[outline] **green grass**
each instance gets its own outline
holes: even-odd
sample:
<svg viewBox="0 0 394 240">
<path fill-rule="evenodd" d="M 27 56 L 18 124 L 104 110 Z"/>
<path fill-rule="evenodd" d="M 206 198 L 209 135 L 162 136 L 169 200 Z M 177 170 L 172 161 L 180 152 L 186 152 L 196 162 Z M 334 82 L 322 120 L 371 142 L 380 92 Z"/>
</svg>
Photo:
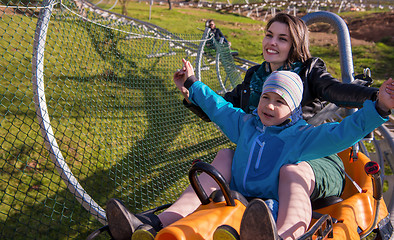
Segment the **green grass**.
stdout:
<svg viewBox="0 0 394 240">
<path fill-rule="evenodd" d="M 103 206 L 110 197 L 122 198 L 134 211 L 141 211 L 151 207 L 174 201 L 187 184 L 187 171 L 193 159 L 211 160 L 219 149 L 230 146 L 228 142 L 212 124 L 205 124 L 186 111 L 181 102 L 181 97 L 172 82 L 172 75 L 185 53 L 180 52 L 172 57 L 146 59 L 153 44 L 161 45 L 153 40 L 125 40 L 125 34 L 79 21 L 63 20 L 52 20 L 49 27 L 45 56 L 45 92 L 54 133 L 64 158 L 79 181 L 96 202 Z M 31 81 L 31 66 L 32 38 L 35 25 L 20 24 L 32 22 L 30 18 L 17 16 L 9 19 L 6 15 L 0 23 L 3 33 L 0 63 L 4 73 L 1 79 L 1 124 L 0 133 L 2 137 L 0 155 L 1 174 L 0 178 L 1 200 L 0 206 L 1 238 L 24 239 L 44 239 L 84 238 L 100 225 L 74 198 L 60 178 L 44 146 L 35 113 Z M 13 54 L 14 49 L 20 49 L 24 54 Z M 169 51 L 167 44 L 160 51 Z"/>
<path fill-rule="evenodd" d="M 187 111 L 181 104 L 181 97 L 171 81 L 173 72 L 178 68 L 185 53 L 178 49 L 176 56 L 146 59 L 152 47 L 160 45 L 161 41 L 135 39 L 131 41 L 125 39 L 127 34 L 110 30 L 75 19 L 73 15 L 67 15 L 68 19 L 52 19 L 49 28 L 45 57 L 45 92 L 54 133 L 64 158 L 79 181 L 96 202 L 103 206 L 109 197 L 120 197 L 132 210 L 139 211 L 175 200 L 188 182 L 186 174 L 192 160 L 199 158 L 209 162 L 220 148 L 232 147 L 213 125 L 201 121 Z M 35 111 L 31 67 L 34 31 L 37 19 L 19 15 L 3 15 L 0 22 L 0 69 L 3 74 L 0 78 L 0 146 L 0 223 L 0 238 L 9 239 L 82 239 L 95 229 L 101 226 L 75 199 L 61 179 L 45 148 Z M 149 20 L 149 5 L 135 2 L 129 4 L 129 15 L 156 24 L 187 39 L 199 37 L 206 20 L 212 18 L 228 37 L 234 49 L 239 51 L 240 57 L 261 63 L 261 45 L 264 23 L 232 14 L 223 14 L 209 9 L 193 10 L 178 8 L 169 11 L 167 6 L 152 6 L 152 20 Z M 376 80 L 382 80 L 392 75 L 393 47 L 380 43 L 371 46 L 361 46 L 353 49 L 356 73 L 369 65 Z M 339 76 L 338 54 L 333 47 L 321 47 L 313 46 L 312 54 L 323 58 L 334 76 Z M 214 88 L 218 88 L 213 69 L 203 73 L 204 80 Z M 164 44 L 160 51 L 168 51 L 170 47 Z M 120 12 L 119 7 L 113 10 Z"/>
<path fill-rule="evenodd" d="M 205 28 L 205 22 L 209 19 L 214 19 L 218 28 L 220 28 L 232 44 L 232 48 L 239 51 L 242 57 L 249 60 L 258 62 L 262 62 L 261 53 L 262 28 L 263 29 L 266 23 L 235 14 L 224 14 L 211 9 L 198 9 L 178 8 L 168 9 L 168 5 L 153 5 L 151 9 L 151 18 L 149 21 L 149 5 L 144 2 L 139 3 L 133 2 L 128 4 L 128 15 L 134 18 L 154 24 L 166 29 L 171 32 L 183 34 L 202 34 Z M 116 7 L 112 11 L 119 13 L 121 13 L 121 9 Z"/>
</svg>

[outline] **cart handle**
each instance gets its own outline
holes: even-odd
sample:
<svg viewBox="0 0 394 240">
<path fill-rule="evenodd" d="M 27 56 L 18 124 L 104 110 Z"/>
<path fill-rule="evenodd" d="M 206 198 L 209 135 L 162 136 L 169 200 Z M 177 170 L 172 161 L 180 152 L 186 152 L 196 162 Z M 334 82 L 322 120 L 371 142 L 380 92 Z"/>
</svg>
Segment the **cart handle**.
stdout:
<svg viewBox="0 0 394 240">
<path fill-rule="evenodd" d="M 203 172 L 207 174 L 214 179 L 219 186 L 224 196 L 227 206 L 235 206 L 235 202 L 233 197 L 232 197 L 230 188 L 228 184 L 222 174 L 215 168 L 211 165 L 207 163 L 200 161 L 196 161 L 192 166 L 189 172 L 189 180 L 195 192 L 203 205 L 206 205 L 210 203 L 209 197 L 208 197 L 199 180 L 198 181 L 197 173 L 201 173 Z"/>
</svg>

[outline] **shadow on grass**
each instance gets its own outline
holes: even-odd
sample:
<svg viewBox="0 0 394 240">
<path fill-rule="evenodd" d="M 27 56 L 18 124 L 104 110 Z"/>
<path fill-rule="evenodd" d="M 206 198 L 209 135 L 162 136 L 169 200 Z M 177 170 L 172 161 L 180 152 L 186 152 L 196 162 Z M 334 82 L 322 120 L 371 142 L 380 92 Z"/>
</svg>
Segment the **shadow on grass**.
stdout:
<svg viewBox="0 0 394 240">
<path fill-rule="evenodd" d="M 187 185 L 187 173 L 193 160 L 197 158 L 206 161 L 212 160 L 218 149 L 228 146 L 228 141 L 212 124 L 204 123 L 185 109 L 180 103 L 179 94 L 171 80 L 174 69 L 169 66 L 170 61 L 180 63 L 181 56 L 162 58 L 138 59 L 144 56 L 136 52 L 128 55 L 123 48 L 130 42 L 124 41 L 125 35 L 106 28 L 91 25 L 84 28 L 91 41 L 92 48 L 100 57 L 99 61 L 107 63 L 108 69 L 100 69 L 101 74 L 93 76 L 69 68 L 67 72 L 75 72 L 75 76 L 60 75 L 51 79 L 46 79 L 46 96 L 52 123 L 57 141 L 68 164 L 81 185 L 98 204 L 103 207 L 109 198 L 115 197 L 124 201 L 131 211 L 138 212 L 157 206 L 173 202 Z M 79 203 L 54 171 L 54 163 L 45 162 L 45 167 L 32 177 L 38 189 L 19 190 L 19 194 L 34 200 L 26 201 L 18 197 L 5 194 L 4 198 L 11 198 L 10 209 L 5 220 L 0 227 L 0 239 L 84 239 L 94 230 L 102 225 L 86 210 Z M 119 122 L 124 123 L 123 127 L 132 122 L 131 131 L 124 131 L 113 126 Z M 40 152 L 40 157 L 48 161 L 48 154 Z M 22 208 L 13 208 L 13 204 L 21 204 Z M 124 136 L 124 132 L 131 132 L 130 136 Z M 137 102 L 133 95 L 139 93 Z M 23 173 L 16 177 L 24 178 Z M 105 234 L 102 239 L 109 238 Z"/>
<path fill-rule="evenodd" d="M 126 87 L 141 91 L 143 98 L 136 108 L 145 113 L 144 131 L 133 135 L 138 138 L 121 159 L 105 159 L 110 162 L 117 161 L 110 168 L 96 167 L 93 173 L 90 169 L 83 172 L 82 168 L 92 166 L 96 161 L 88 156 L 82 156 L 80 169 L 77 168 L 78 160 L 73 159 L 69 152 L 65 153 L 67 161 L 75 161 L 69 164 L 73 172 L 80 171 L 79 178 L 80 183 L 91 197 L 103 208 L 109 198 L 115 197 L 123 200 L 132 212 L 138 212 L 174 201 L 183 189 L 187 182 L 187 171 L 195 157 L 208 161 L 214 158 L 215 152 L 209 149 L 221 147 L 228 143 L 227 139 L 219 133 L 215 134 L 211 132 L 190 132 L 188 137 L 196 139 L 188 143 L 180 141 L 186 145 L 174 147 L 174 143 L 185 130 L 186 124 L 194 123 L 198 125 L 198 119 L 190 114 L 182 107 L 172 107 L 173 103 L 179 103 L 179 93 L 168 88 L 165 83 L 167 80 L 152 73 L 160 59 L 156 59 L 150 68 L 143 70 L 144 79 L 139 79 L 138 84 Z M 6 227 L 2 232 L 2 236 L 14 239 L 42 239 L 85 238 L 96 228 L 101 226 L 75 199 L 62 183 L 56 192 L 47 192 L 44 202 L 36 202 L 30 206 L 25 205 L 20 213 L 10 215 L 4 223 Z M 93 102 L 77 97 L 75 102 L 57 106 L 53 111 L 55 115 L 59 113 L 67 113 L 79 122 L 92 118 L 90 111 L 94 111 L 93 117 L 99 109 L 108 112 L 120 111 L 119 104 L 108 105 L 106 101 L 96 102 L 97 106 L 93 106 Z M 79 137 L 79 132 L 73 132 L 71 136 L 62 136 L 59 140 L 61 147 L 68 144 L 87 145 L 94 144 L 93 140 L 88 140 L 88 144 L 84 143 Z M 129 72 L 128 78 L 124 79 L 114 76 L 102 81 L 113 81 L 115 85 L 127 83 L 138 77 Z M 89 83 L 93 84 L 103 76 L 96 76 L 91 79 L 84 78 L 62 77 L 77 83 L 84 84 Z M 87 132 L 91 131 L 91 123 L 81 123 L 80 132 Z M 53 126 L 56 133 L 62 130 L 62 124 Z M 60 98 L 52 102 L 60 102 Z M 103 152 L 98 149 L 96 154 Z M 104 152 L 112 151 L 106 148 Z"/>
</svg>

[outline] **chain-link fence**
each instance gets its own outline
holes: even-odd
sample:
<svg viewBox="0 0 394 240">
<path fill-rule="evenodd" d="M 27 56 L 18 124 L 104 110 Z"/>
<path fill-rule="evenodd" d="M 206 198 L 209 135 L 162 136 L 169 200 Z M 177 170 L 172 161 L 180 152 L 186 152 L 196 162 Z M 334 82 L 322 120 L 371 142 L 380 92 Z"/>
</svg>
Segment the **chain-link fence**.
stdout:
<svg viewBox="0 0 394 240">
<path fill-rule="evenodd" d="M 193 160 L 198 158 L 210 163 L 219 149 L 233 147 L 213 124 L 204 122 L 187 110 L 182 104 L 182 98 L 172 81 L 172 75 L 181 65 L 181 59 L 185 58 L 196 64 L 201 35 L 174 34 L 144 22 L 107 12 L 76 1 L 48 1 L 1 1 L 0 12 L 0 68 L 2 73 L 0 84 L 0 157 L 0 197 L 0 239 L 54 239 L 75 238 L 82 239 L 105 222 L 104 206 L 108 199 L 114 197 L 122 199 L 132 211 L 137 212 L 174 201 L 188 184 L 187 172 Z M 231 88 L 231 80 L 226 83 L 227 71 L 220 65 L 215 65 L 215 61 L 208 53 L 202 56 L 201 79 L 214 89 L 223 90 L 224 84 Z M 223 81 L 218 81 L 217 68 Z"/>
</svg>

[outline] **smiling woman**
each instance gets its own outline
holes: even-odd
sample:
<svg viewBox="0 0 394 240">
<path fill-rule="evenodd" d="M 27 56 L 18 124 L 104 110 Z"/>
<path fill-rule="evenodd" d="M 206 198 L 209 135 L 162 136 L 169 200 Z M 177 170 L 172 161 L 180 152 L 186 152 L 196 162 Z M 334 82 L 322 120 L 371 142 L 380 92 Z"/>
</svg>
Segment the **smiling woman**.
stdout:
<svg viewBox="0 0 394 240">
<path fill-rule="evenodd" d="M 286 24 L 278 22 L 273 22 L 271 26 L 269 26 L 266 35 L 263 40 L 263 54 L 265 61 L 270 62 L 271 69 L 274 71 L 285 64 L 288 60 L 288 55 L 292 46 L 292 44 L 289 27 Z"/>
</svg>

